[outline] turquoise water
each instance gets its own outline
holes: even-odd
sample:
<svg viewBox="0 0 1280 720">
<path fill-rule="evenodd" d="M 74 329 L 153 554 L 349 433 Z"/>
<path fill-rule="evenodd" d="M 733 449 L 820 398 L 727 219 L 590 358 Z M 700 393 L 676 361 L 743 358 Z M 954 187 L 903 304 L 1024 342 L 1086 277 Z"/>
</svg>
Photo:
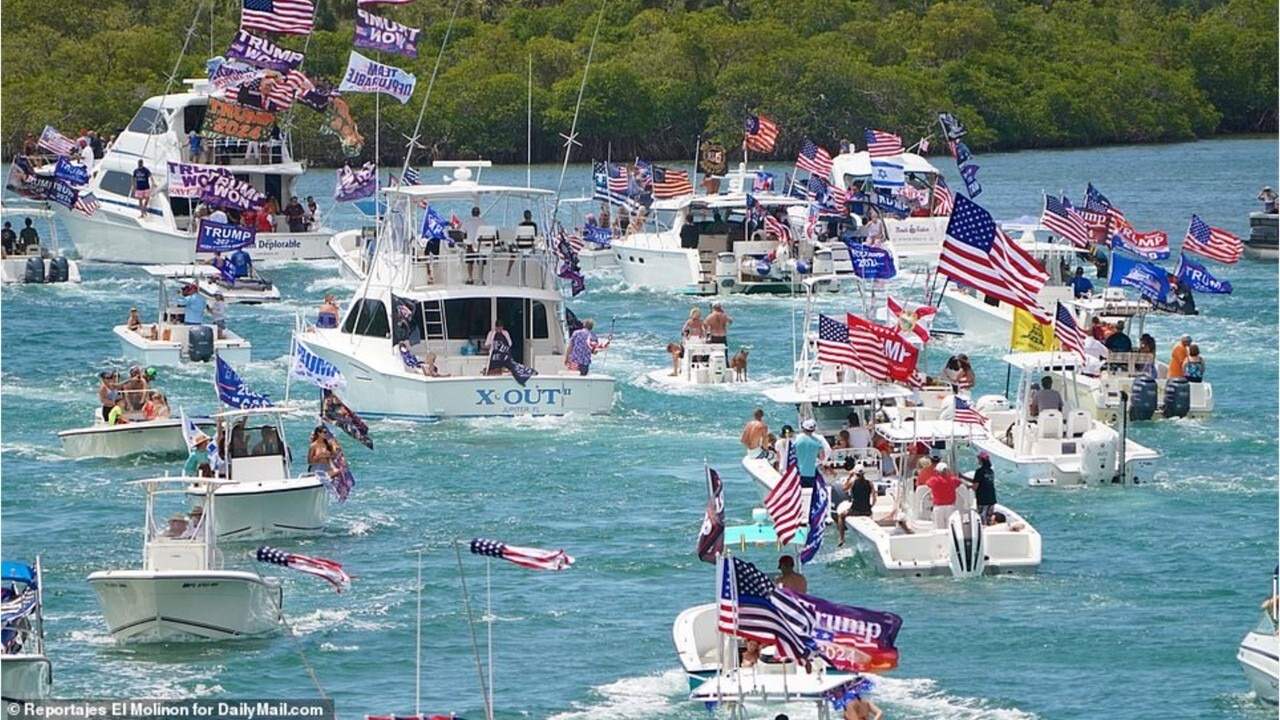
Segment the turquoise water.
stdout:
<svg viewBox="0 0 1280 720">
<path fill-rule="evenodd" d="M 692 556 L 704 500 L 703 461 L 723 472 L 730 521 L 746 522 L 762 495 L 741 469 L 737 434 L 755 406 L 764 406 L 771 427 L 794 421 L 794 410 L 764 401 L 762 388 L 787 381 L 798 303 L 784 298 L 730 298 L 731 344 L 751 344 L 751 383 L 724 389 L 676 392 L 655 387 L 644 373 L 670 365 L 664 349 L 688 314 L 691 299 L 627 288 L 614 277 L 593 278 L 571 308 L 606 329 L 616 316 L 616 341 L 594 367 L 619 378 L 618 404 L 610 417 L 488 419 L 427 424 L 371 421 L 376 451 L 344 442 L 358 485 L 323 537 L 274 545 L 342 561 L 357 579 L 351 592 L 338 595 L 307 575 L 286 574 L 285 611 L 297 639 L 124 648 L 112 643 L 85 578 L 93 570 L 133 566 L 140 554 L 141 495 L 125 481 L 180 469 L 180 460 L 64 460 L 54 433 L 86 424 L 95 406 L 95 371 L 120 362 L 110 326 L 123 320 L 129 306 L 154 307 L 154 286 L 139 269 L 85 265 L 81 287 L 4 287 L 0 383 L 3 540 L 5 558 L 44 556 L 48 639 L 57 697 L 315 697 L 303 656 L 344 717 L 414 711 L 415 551 L 421 548 L 423 568 L 423 711 L 484 716 L 452 542 L 483 535 L 518 545 L 562 547 L 578 558 L 569 572 L 541 573 L 463 555 L 471 599 L 482 614 L 490 576 L 496 705 L 498 718 L 694 720 L 708 713 L 687 701 L 670 638 L 671 621 L 682 608 L 712 600 L 713 569 Z M 1268 718 L 1276 711 L 1256 703 L 1234 657 L 1237 642 L 1255 622 L 1277 558 L 1277 265 L 1244 262 L 1211 268 L 1236 286 L 1232 297 L 1198 296 L 1201 317 L 1149 317 L 1162 356 L 1181 331 L 1192 332 L 1206 357 L 1219 412 L 1210 420 L 1159 422 L 1132 427 L 1134 438 L 1165 453 L 1153 482 L 1136 487 L 1031 489 L 1004 478 L 1000 497 L 1032 520 L 1044 536 L 1044 563 L 1037 577 L 973 580 L 880 578 L 850 550 L 829 548 L 806 570 L 812 592 L 835 601 L 893 610 L 903 616 L 900 669 L 879 681 L 875 697 L 890 718 Z M 1276 184 L 1277 146 L 1274 138 L 979 156 L 984 203 L 998 219 L 1039 213 L 1041 189 L 1079 196 L 1090 179 L 1142 230 L 1164 228 L 1177 243 L 1194 211 L 1211 223 L 1244 235 L 1258 188 Z M 287 299 L 278 305 L 231 309 L 231 326 L 253 340 L 255 360 L 240 372 L 256 388 L 282 398 L 288 337 L 296 313 L 311 313 L 326 290 L 350 297 L 334 262 L 286 265 L 270 271 Z M 162 369 L 161 381 L 172 402 L 192 412 L 213 410 L 210 367 Z M 1005 374 L 995 349 L 971 350 L 955 338 L 928 352 L 933 366 L 963 347 L 976 362 L 980 394 L 1003 392 Z M 331 196 L 332 171 L 310 172 L 302 193 Z M 229 563 L 252 568 L 252 543 L 225 547 Z M 342 207 L 326 214 L 335 226 L 355 227 L 358 218 Z M 294 454 L 301 453 L 309 422 L 289 425 Z M 826 310 L 859 309 L 855 296 L 823 300 Z M 533 181 L 554 187 L 560 168 L 539 167 Z M 522 168 L 485 173 L 489 180 L 524 181 Z M 588 169 L 577 167 L 566 186 L 578 192 L 588 180 Z M 900 294 L 918 298 L 919 284 L 903 279 Z M 771 568 L 768 552 L 748 554 Z"/>
</svg>

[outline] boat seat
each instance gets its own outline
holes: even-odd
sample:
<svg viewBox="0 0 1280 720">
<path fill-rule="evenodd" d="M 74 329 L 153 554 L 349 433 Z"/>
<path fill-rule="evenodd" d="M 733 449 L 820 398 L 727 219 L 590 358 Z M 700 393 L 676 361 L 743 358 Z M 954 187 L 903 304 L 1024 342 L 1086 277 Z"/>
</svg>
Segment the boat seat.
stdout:
<svg viewBox="0 0 1280 720">
<path fill-rule="evenodd" d="M 161 536 L 152 539 L 148 545 L 146 569 L 158 571 L 196 571 L 205 569 L 205 543 L 169 538 Z"/>
<path fill-rule="evenodd" d="M 534 249 L 535 243 L 535 228 L 527 225 L 516 226 L 515 233 L 515 245 L 518 250 L 530 250 Z"/>
<path fill-rule="evenodd" d="M 1062 437 L 1063 425 L 1063 417 L 1061 411 L 1049 409 L 1041 411 L 1038 417 L 1038 437 L 1048 439 L 1058 439 Z"/>
<path fill-rule="evenodd" d="M 819 381 L 822 384 L 838 384 L 839 380 L 836 366 L 828 363 L 823 363 L 820 370 Z"/>
<path fill-rule="evenodd" d="M 1090 429 L 1092 422 L 1092 418 L 1088 412 L 1082 409 L 1075 409 L 1070 412 L 1067 419 L 1067 430 L 1066 437 L 1071 438 L 1079 438 Z"/>
<path fill-rule="evenodd" d="M 499 240 L 499 234 L 496 226 L 486 225 L 477 228 L 477 245 L 481 253 L 486 254 L 491 254 Z"/>
</svg>

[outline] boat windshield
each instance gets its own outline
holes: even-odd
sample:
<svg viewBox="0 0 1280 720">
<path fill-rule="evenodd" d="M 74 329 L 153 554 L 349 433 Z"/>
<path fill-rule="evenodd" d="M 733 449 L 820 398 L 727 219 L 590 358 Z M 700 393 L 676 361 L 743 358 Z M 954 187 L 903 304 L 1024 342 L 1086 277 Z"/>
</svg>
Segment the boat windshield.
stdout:
<svg viewBox="0 0 1280 720">
<path fill-rule="evenodd" d="M 162 112 L 154 108 L 143 105 L 127 127 L 127 131 L 156 135 L 168 133 L 168 123 Z"/>
<path fill-rule="evenodd" d="M 1280 624 L 1277 620 L 1277 617 L 1269 611 L 1264 610 L 1261 615 L 1257 624 L 1254 628 L 1253 632 L 1266 635 L 1273 635 L 1280 632 Z"/>
</svg>

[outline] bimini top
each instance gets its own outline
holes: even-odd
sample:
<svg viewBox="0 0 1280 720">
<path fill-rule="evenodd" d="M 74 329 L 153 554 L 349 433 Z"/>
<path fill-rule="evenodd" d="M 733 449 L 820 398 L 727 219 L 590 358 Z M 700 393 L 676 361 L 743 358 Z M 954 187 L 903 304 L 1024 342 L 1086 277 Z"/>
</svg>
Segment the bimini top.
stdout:
<svg viewBox="0 0 1280 720">
<path fill-rule="evenodd" d="M 23 563 L 5 560 L 0 565 L 0 580 L 7 582 L 18 582 L 27 585 L 35 585 L 35 571 L 33 566 Z"/>
<path fill-rule="evenodd" d="M 1005 355 L 1002 361 L 1019 370 L 1026 371 L 1075 370 L 1080 367 L 1080 357 L 1074 353 L 1060 352 L 1022 352 Z"/>
<path fill-rule="evenodd" d="M 841 154 L 833 158 L 832 169 L 832 176 L 837 179 L 841 179 L 846 175 L 857 177 L 869 177 L 871 173 L 871 159 L 869 153 L 865 151 Z M 901 156 L 905 172 L 910 173 L 939 174 L 939 170 L 921 156 L 911 153 L 905 153 Z"/>
<path fill-rule="evenodd" d="M 408 198 L 416 200 L 437 200 L 474 198 L 483 195 L 502 195 L 533 198 L 555 196 L 554 191 L 532 187 L 480 184 L 473 176 L 471 167 L 483 168 L 491 165 L 486 161 L 466 161 L 444 162 L 438 161 L 433 164 L 433 169 L 455 168 L 450 178 L 446 176 L 444 184 L 402 185 L 385 187 L 382 191 L 387 196 Z"/>
<path fill-rule="evenodd" d="M 972 423 L 962 423 L 950 420 L 914 420 L 905 417 L 901 423 L 877 423 L 874 427 L 875 432 L 894 445 L 904 445 L 918 441 L 928 442 L 956 440 L 969 440 L 986 436 L 987 430 L 980 425 Z"/>
</svg>

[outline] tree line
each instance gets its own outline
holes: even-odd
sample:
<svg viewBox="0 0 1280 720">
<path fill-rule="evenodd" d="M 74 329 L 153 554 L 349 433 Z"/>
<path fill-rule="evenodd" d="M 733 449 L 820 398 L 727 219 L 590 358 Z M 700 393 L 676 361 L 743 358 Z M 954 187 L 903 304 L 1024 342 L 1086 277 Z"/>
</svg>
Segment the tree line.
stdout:
<svg viewBox="0 0 1280 720">
<path fill-rule="evenodd" d="M 1180 141 L 1224 133 L 1275 133 L 1278 126 L 1276 0 L 609 0 L 605 5 L 581 106 L 574 112 L 601 5 L 600 0 L 420 0 L 408 6 L 373 5 L 376 13 L 422 30 L 418 59 L 364 53 L 417 74 L 418 90 L 407 105 L 362 94 L 344 95 L 368 143 L 357 160 L 396 164 L 404 158 L 405 136 L 421 137 L 415 163 L 435 158 L 483 157 L 502 162 L 557 161 L 576 115 L 575 158 L 691 159 L 699 137 L 737 147 L 748 111 L 769 117 L 782 128 L 774 158 L 791 158 L 806 136 L 833 150 L 846 137 L 861 146 L 864 128 L 898 132 L 907 144 L 937 132 L 936 112 L 949 110 L 967 125 L 974 150 L 1060 147 Z M 199 0 L 179 6 L 165 0 L 5 0 L 5 41 L 0 48 L 0 139 L 8 158 L 26 135 L 51 124 L 69 136 L 91 127 L 108 137 L 126 125 L 144 98 L 178 90 L 181 78 L 203 76 L 206 58 L 224 52 L 239 22 L 239 0 Z M 352 47 L 355 3 L 317 0 L 317 28 L 311 37 L 274 37 L 282 46 L 306 52 L 305 72 L 339 80 Z M 319 132 L 323 117 L 298 106 L 283 119 L 294 129 L 295 152 L 319 165 L 344 162 L 337 140 Z M 434 83 L 430 81 L 446 31 L 449 36 Z"/>
</svg>

